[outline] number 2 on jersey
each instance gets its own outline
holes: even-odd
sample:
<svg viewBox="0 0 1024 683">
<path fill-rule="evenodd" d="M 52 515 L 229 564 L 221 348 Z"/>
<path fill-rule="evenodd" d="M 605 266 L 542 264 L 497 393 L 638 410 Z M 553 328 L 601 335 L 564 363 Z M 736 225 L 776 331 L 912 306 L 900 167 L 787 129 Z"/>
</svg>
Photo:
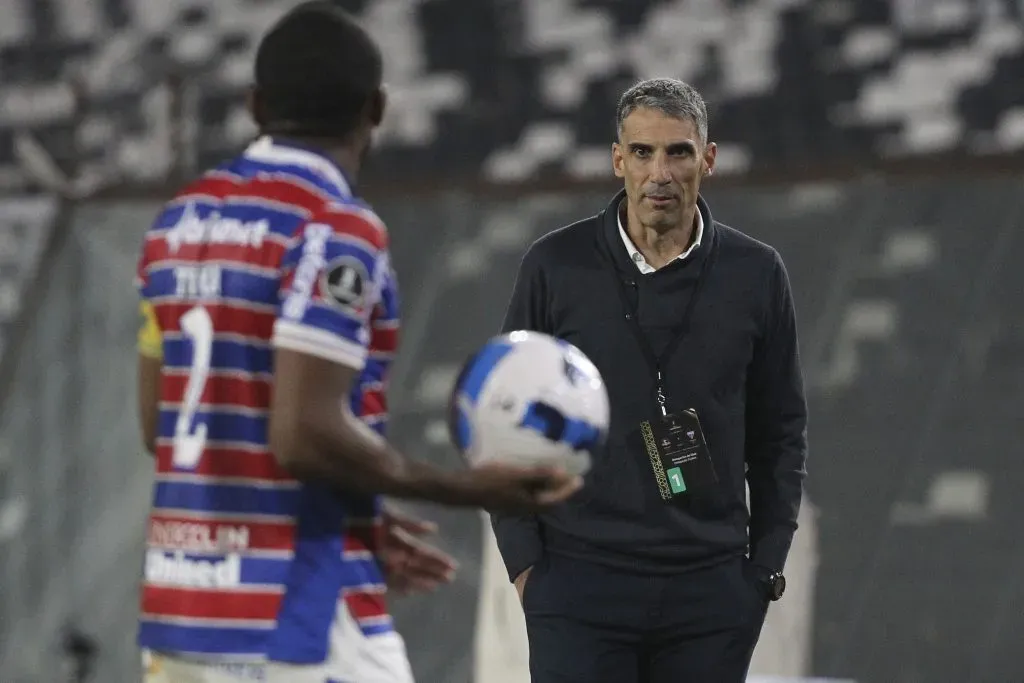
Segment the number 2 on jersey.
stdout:
<svg viewBox="0 0 1024 683">
<path fill-rule="evenodd" d="M 210 314 L 203 306 L 196 306 L 184 314 L 180 320 L 180 329 L 192 345 L 192 359 L 184 396 L 180 406 L 174 433 L 172 462 L 174 467 L 182 469 L 194 469 L 198 464 L 202 456 L 207 438 L 208 425 L 201 423 L 193 424 L 200 404 L 211 366 L 213 335 L 213 324 Z"/>
</svg>

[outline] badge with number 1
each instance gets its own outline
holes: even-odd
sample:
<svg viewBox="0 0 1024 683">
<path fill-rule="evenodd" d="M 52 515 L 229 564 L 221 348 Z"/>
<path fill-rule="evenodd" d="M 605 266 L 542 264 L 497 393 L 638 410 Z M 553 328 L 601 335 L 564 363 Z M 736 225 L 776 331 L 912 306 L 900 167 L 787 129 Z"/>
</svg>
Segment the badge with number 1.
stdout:
<svg viewBox="0 0 1024 683">
<path fill-rule="evenodd" d="M 717 479 L 703 432 L 696 411 L 688 409 L 641 422 L 639 428 L 630 436 L 635 446 L 648 456 L 655 481 L 662 499 L 666 501 L 701 493 L 717 485 Z"/>
</svg>

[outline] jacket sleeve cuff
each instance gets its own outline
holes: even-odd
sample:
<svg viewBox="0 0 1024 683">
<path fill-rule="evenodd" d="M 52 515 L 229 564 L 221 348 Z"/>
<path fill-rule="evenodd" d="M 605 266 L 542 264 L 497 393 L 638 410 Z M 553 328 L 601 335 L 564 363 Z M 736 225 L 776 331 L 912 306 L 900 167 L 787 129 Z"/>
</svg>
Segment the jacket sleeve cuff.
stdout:
<svg viewBox="0 0 1024 683">
<path fill-rule="evenodd" d="M 542 558 L 544 550 L 539 521 L 535 517 L 529 516 L 523 517 L 519 516 L 491 515 L 491 522 L 499 550 L 509 576 L 509 580 L 513 581 L 524 571 L 538 562 Z"/>
<path fill-rule="evenodd" d="M 751 549 L 751 560 L 753 564 L 774 571 L 783 571 L 795 530 L 788 526 L 775 528 L 760 538 L 752 542 Z"/>
</svg>

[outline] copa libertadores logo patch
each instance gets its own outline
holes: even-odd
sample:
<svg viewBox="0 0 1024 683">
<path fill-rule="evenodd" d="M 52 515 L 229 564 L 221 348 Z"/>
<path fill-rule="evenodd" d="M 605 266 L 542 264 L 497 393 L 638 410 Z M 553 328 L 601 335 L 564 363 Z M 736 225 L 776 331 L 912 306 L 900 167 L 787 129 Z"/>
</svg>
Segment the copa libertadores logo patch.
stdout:
<svg viewBox="0 0 1024 683">
<path fill-rule="evenodd" d="M 358 311 L 365 306 L 368 292 L 369 274 L 364 264 L 357 258 L 349 256 L 343 256 L 331 262 L 324 271 L 322 278 L 321 286 L 324 298 L 330 303 L 347 310 Z"/>
</svg>

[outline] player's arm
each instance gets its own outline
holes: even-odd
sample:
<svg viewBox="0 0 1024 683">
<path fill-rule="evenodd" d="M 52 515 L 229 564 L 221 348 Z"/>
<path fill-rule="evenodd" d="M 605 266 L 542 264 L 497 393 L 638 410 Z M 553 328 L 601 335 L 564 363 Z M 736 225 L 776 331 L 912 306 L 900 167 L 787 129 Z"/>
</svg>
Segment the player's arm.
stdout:
<svg viewBox="0 0 1024 683">
<path fill-rule="evenodd" d="M 144 446 L 151 454 L 155 453 L 156 445 L 161 373 L 163 360 L 162 345 L 162 337 L 153 306 L 147 301 L 141 301 L 140 306 L 142 320 L 138 336 L 137 400 L 139 417 Z"/>
<path fill-rule="evenodd" d="M 325 237 L 322 223 L 305 227 L 304 241 L 296 247 L 294 276 L 284 292 L 282 310 L 274 331 L 275 360 L 270 429 L 270 447 L 284 467 L 297 478 L 342 490 L 432 501 L 450 505 L 511 509 L 532 509 L 566 499 L 579 487 L 578 479 L 548 468 L 517 468 L 497 465 L 452 472 L 406 458 L 353 414 L 350 408 L 351 393 L 366 360 L 369 317 L 379 295 L 380 268 L 386 267 L 385 257 L 366 242 L 365 231 L 343 214 Z"/>
<path fill-rule="evenodd" d="M 452 505 L 473 505 L 481 503 L 464 472 L 449 472 L 422 465 L 402 456 L 381 437 L 353 414 L 349 406 L 349 397 L 359 374 L 358 368 L 286 348 L 276 350 L 270 441 L 272 449 L 282 463 L 293 475 L 302 480 L 334 483 L 337 487 L 354 491 L 378 493 L 399 497 L 426 499 Z"/>
</svg>

